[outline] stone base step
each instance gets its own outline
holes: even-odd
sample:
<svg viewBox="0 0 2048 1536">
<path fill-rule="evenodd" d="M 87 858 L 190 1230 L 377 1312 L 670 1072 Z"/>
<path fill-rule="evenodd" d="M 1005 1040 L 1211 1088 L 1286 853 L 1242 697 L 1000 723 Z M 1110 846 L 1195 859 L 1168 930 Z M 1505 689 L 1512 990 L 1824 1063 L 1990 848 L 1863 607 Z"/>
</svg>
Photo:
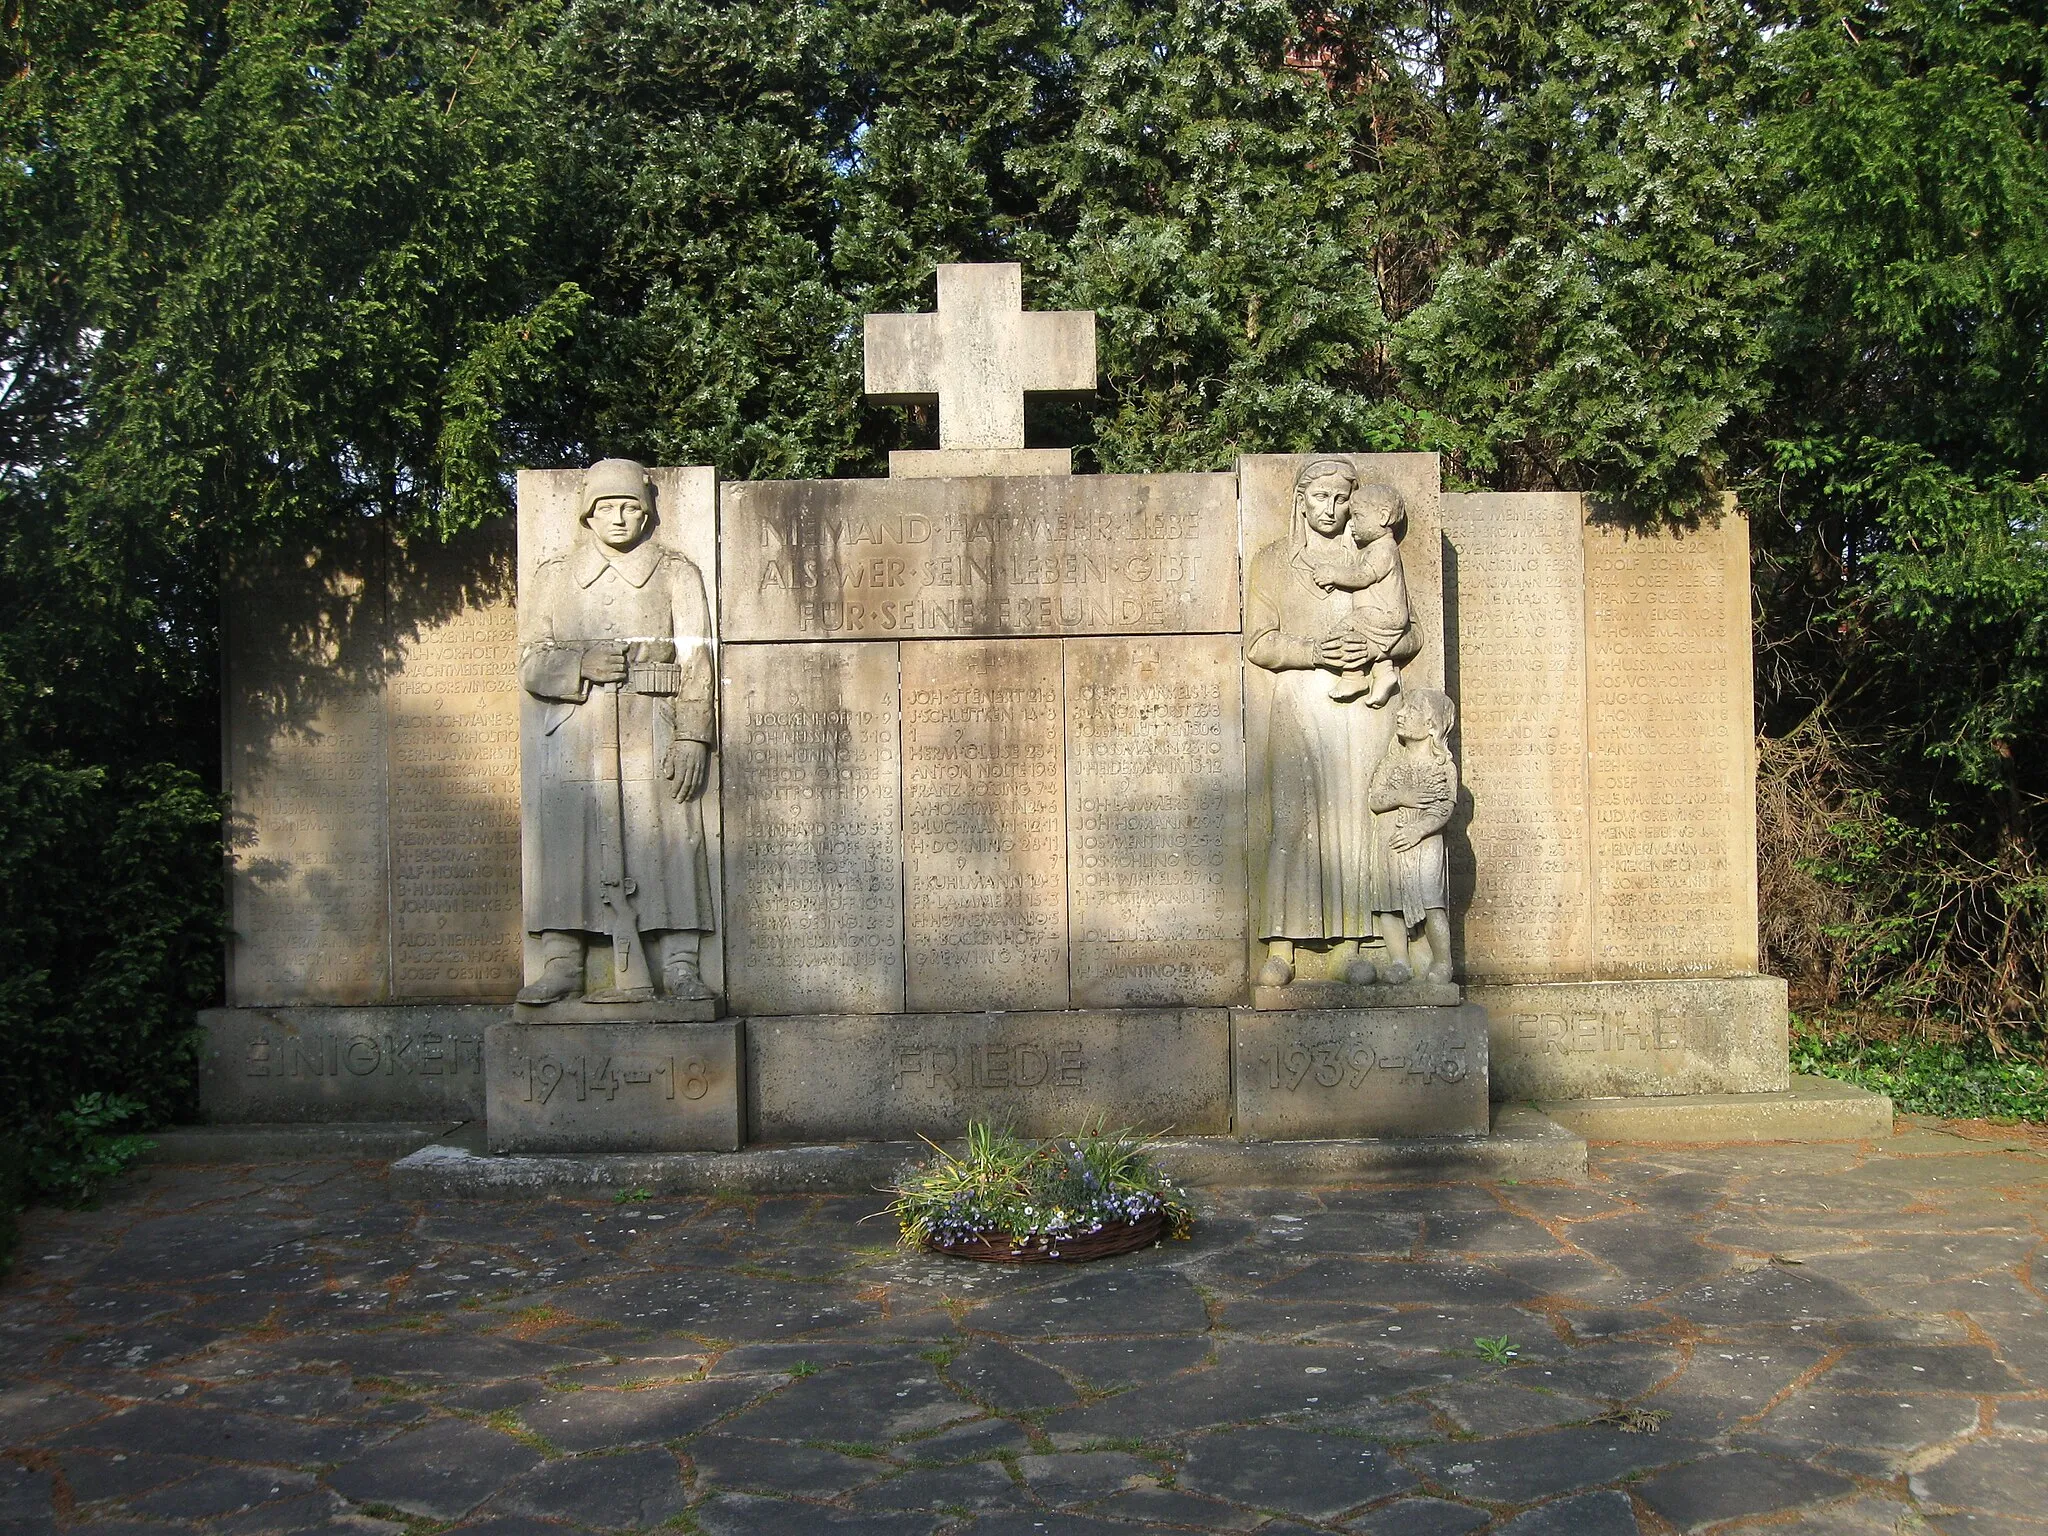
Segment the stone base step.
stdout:
<svg viewBox="0 0 2048 1536">
<path fill-rule="evenodd" d="M 1795 1075 L 1790 1091 L 1630 1098 L 1596 1098 L 1538 1102 L 1538 1110 L 1590 1142 L 1701 1144 L 1788 1141 L 1796 1142 L 1849 1141 L 1890 1137 L 1894 1107 L 1887 1096 L 1831 1079 Z"/>
<path fill-rule="evenodd" d="M 391 1167 L 395 1191 L 413 1198 L 575 1196 L 638 1188 L 654 1193 L 874 1193 L 893 1183 L 927 1151 L 916 1142 L 873 1142 L 826 1146 L 755 1146 L 728 1153 L 488 1155 L 475 1127 L 411 1153 Z M 1331 1140 L 1247 1143 L 1225 1137 L 1180 1138 L 1157 1143 L 1158 1162 L 1175 1178 L 1193 1187 L 1310 1187 L 1387 1180 L 1574 1180 L 1586 1172 L 1585 1140 L 1526 1106 L 1498 1106 L 1490 1137 L 1399 1140 Z"/>
<path fill-rule="evenodd" d="M 319 1159 L 388 1159 L 405 1155 L 458 1132 L 464 1122 L 443 1119 L 430 1121 L 268 1124 L 264 1123 L 173 1127 L 148 1133 L 156 1145 L 142 1161 L 167 1164 L 264 1163 Z"/>
</svg>

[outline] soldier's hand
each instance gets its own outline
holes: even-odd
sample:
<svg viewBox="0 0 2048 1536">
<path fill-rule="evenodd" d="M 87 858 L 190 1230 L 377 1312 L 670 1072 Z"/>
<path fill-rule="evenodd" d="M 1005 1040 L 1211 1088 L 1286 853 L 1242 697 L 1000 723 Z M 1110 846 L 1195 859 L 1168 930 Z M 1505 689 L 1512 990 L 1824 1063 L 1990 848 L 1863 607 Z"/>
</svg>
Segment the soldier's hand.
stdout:
<svg viewBox="0 0 2048 1536">
<path fill-rule="evenodd" d="M 672 781 L 672 792 L 677 802 L 687 802 L 702 793 L 707 777 L 710 749 L 707 744 L 691 740 L 677 740 L 669 747 L 663 766 L 664 775 Z"/>
<path fill-rule="evenodd" d="M 586 646 L 582 653 L 580 668 L 582 676 L 592 682 L 600 684 L 611 684 L 623 682 L 627 675 L 627 658 L 624 644 L 616 641 L 599 641 Z"/>
</svg>

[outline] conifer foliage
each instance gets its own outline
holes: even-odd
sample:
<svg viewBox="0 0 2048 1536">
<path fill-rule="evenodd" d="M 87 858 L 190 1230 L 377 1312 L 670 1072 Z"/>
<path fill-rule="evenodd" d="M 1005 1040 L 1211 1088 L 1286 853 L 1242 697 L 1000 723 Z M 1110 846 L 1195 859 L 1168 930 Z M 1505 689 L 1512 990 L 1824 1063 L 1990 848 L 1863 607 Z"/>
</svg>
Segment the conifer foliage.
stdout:
<svg viewBox="0 0 2048 1536">
<path fill-rule="evenodd" d="M 859 316 L 930 305 L 939 261 L 1022 260 L 1031 305 L 1097 309 L 1105 387 L 1095 402 L 1034 413 L 1031 430 L 1101 470 L 1226 468 L 1236 452 L 1318 448 L 1441 450 L 1455 486 L 1586 489 L 1621 519 L 1689 520 L 1735 490 L 1751 513 L 1757 557 L 1760 727 L 1773 742 L 1824 741 L 1832 773 L 1802 777 L 1806 824 L 1777 891 L 1817 890 L 1814 924 L 1773 929 L 1776 959 L 1827 992 L 2004 1031 L 2041 1011 L 2048 900 L 2039 851 L 2048 778 L 2048 408 L 2048 15 L 2037 0 L 1480 0 L 1324 5 L 1228 0 L 43 0 L 5 11 L 0 180 L 0 1022 L 18 1049 L 0 1068 L 0 1106 L 28 1119 L 100 1089 L 175 1110 L 190 1011 L 217 990 L 217 612 L 221 563 L 250 545 L 382 519 L 417 536 L 446 534 L 504 511 L 510 468 L 621 452 L 748 477 L 876 473 L 888 448 L 929 441 L 933 422 L 861 400 Z"/>
</svg>

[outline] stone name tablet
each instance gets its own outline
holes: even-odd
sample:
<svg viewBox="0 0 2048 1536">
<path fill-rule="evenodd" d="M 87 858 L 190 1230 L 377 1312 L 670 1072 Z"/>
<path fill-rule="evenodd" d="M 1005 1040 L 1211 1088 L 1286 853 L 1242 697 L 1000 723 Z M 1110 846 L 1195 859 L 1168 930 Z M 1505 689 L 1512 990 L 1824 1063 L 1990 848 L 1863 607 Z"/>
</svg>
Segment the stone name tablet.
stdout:
<svg viewBox="0 0 2048 1536">
<path fill-rule="evenodd" d="M 1068 911 L 1072 1001 L 1078 1006 L 1229 1004 L 1244 994 L 1246 902 L 1243 855 L 1243 755 L 1239 647 L 1235 636 L 1189 636 L 1152 639 L 1078 639 L 1065 642 Z"/>
<path fill-rule="evenodd" d="M 1584 587 L 1581 498 L 1575 493 L 1445 495 L 1444 517 L 1452 564 L 1446 582 L 1447 648 L 1460 707 L 1459 740 L 1469 814 L 1457 881 L 1462 910 L 1465 973 L 1469 978 L 1591 974 L 1593 896 L 1589 846 Z"/>
<path fill-rule="evenodd" d="M 511 528 L 496 523 L 442 545 L 403 546 L 369 535 L 358 545 L 275 557 L 238 571 L 225 625 L 231 924 L 228 1000 L 232 1005 L 343 1004 L 507 998 L 518 985 L 517 706 L 512 674 Z"/>
<path fill-rule="evenodd" d="M 901 649 L 904 859 L 904 956 L 907 1006 L 913 1010 L 1057 1008 L 1068 1002 L 1066 859 L 1061 641 L 1048 639 L 905 643 Z"/>
<path fill-rule="evenodd" d="M 1235 476 L 1189 475 L 728 483 L 721 488 L 723 634 L 735 641 L 1233 631 L 1238 627 L 1238 572 L 1234 520 Z"/>
<path fill-rule="evenodd" d="M 721 756 L 725 759 L 726 881 L 731 1006 L 742 1015 L 832 1011 L 893 1012 L 904 1007 L 902 852 L 897 646 L 885 642 L 847 645 L 726 646 L 722 657 Z"/>
<path fill-rule="evenodd" d="M 1586 532 L 1591 838 L 1595 880 L 1596 974 L 1611 976 L 1753 973 L 1757 962 L 1754 793 L 1755 761 L 1746 519 L 1731 512 L 1714 525 L 1682 533 L 1637 534 L 1589 525 Z"/>
</svg>

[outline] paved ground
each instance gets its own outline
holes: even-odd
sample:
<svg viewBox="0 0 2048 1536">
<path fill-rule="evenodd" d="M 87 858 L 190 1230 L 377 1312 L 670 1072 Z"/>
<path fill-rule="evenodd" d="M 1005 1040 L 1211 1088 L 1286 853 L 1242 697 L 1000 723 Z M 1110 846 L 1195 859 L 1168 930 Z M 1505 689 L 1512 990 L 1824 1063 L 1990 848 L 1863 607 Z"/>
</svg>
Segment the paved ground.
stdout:
<svg viewBox="0 0 2048 1536">
<path fill-rule="evenodd" d="M 403 1204 L 370 1164 L 157 1170 L 129 1182 L 100 1212 L 33 1216 L 20 1270 L 0 1296 L 0 1530 L 529 1533 L 658 1527 L 705 1532 L 1104 1533 L 1149 1529 L 1591 1536 L 1719 1529 L 1812 1535 L 1907 1531 L 2048 1536 L 2048 1154 L 1916 1128 L 1879 1146 L 1599 1152 L 1586 1186 L 1434 1186 L 1234 1194 L 1215 1201 L 1196 1241 L 1078 1270 L 1002 1270 L 898 1254 L 866 1201 Z"/>
</svg>

